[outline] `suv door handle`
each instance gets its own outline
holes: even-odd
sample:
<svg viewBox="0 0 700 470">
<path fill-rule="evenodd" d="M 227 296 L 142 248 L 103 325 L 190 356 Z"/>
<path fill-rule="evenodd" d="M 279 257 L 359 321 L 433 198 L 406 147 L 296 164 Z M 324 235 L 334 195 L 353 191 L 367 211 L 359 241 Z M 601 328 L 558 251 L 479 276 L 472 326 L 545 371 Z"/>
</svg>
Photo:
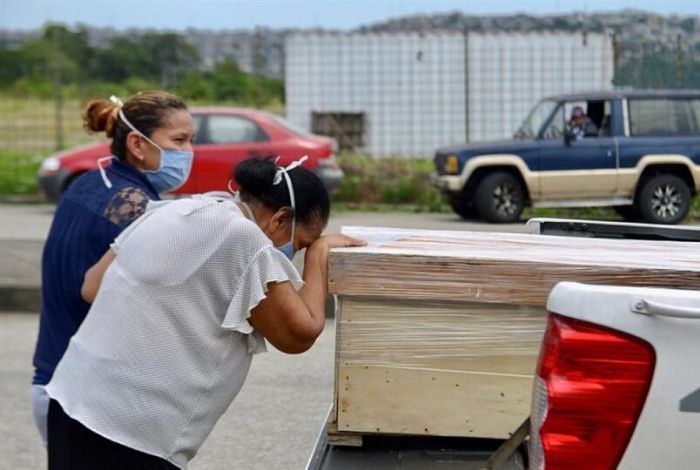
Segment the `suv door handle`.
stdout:
<svg viewBox="0 0 700 470">
<path fill-rule="evenodd" d="M 659 316 L 679 318 L 700 319 L 700 309 L 696 308 L 680 307 L 642 299 L 635 299 L 630 302 L 630 310 L 634 313 L 650 316 Z"/>
</svg>

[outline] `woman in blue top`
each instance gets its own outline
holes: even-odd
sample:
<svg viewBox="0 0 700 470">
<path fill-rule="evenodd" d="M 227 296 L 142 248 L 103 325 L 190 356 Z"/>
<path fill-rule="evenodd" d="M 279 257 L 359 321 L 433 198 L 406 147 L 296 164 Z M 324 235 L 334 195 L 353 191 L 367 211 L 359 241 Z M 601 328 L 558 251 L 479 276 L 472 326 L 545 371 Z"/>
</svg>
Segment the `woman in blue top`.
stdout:
<svg viewBox="0 0 700 470">
<path fill-rule="evenodd" d="M 148 201 L 160 199 L 157 194 L 180 187 L 188 178 L 193 158 L 192 145 L 194 134 L 192 118 L 183 101 L 168 93 L 158 91 L 139 93 L 123 103 L 118 99 L 90 101 L 87 106 L 83 118 L 86 131 L 103 132 L 112 139 L 111 156 L 98 160 L 99 169 L 84 174 L 69 187 L 58 203 L 42 256 L 42 296 L 39 332 L 33 362 L 35 370 L 31 392 L 35 422 L 46 445 L 46 419 L 49 400 L 45 389 L 72 336 L 77 330 L 91 306 L 82 299 L 80 291 L 86 271 L 105 253 L 117 235 L 144 212 Z"/>
</svg>

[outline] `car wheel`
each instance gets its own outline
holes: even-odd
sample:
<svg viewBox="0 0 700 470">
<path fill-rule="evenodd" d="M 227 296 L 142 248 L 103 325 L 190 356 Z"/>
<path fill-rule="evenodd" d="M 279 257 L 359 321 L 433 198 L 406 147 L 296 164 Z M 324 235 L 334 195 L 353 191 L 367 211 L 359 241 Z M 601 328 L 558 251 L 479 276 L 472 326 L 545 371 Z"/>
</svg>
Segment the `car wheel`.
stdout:
<svg viewBox="0 0 700 470">
<path fill-rule="evenodd" d="M 489 222 L 496 223 L 510 223 L 519 221 L 524 205 L 524 191 L 522 185 L 518 179 L 510 173 L 506 172 L 495 172 L 484 177 L 477 186 L 475 202 L 477 211 L 480 217 Z"/>
<path fill-rule="evenodd" d="M 477 217 L 477 213 L 475 208 L 473 202 L 469 196 L 463 192 L 449 196 L 449 202 L 454 212 L 464 219 L 473 219 Z"/>
<path fill-rule="evenodd" d="M 613 210 L 619 215 L 626 221 L 635 221 L 639 220 L 639 213 L 634 205 L 625 205 L 623 206 L 613 206 Z"/>
<path fill-rule="evenodd" d="M 674 175 L 663 174 L 652 177 L 643 184 L 638 197 L 638 209 L 643 219 L 649 223 L 666 224 L 675 224 L 681 222 L 686 216 L 690 208 L 691 193 L 686 183 L 680 178 Z"/>
</svg>

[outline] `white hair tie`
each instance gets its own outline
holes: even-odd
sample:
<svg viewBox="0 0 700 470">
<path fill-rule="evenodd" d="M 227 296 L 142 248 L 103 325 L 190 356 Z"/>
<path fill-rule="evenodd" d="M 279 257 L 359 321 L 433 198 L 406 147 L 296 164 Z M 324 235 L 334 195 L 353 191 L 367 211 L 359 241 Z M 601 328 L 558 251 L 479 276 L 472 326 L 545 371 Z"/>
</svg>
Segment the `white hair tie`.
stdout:
<svg viewBox="0 0 700 470">
<path fill-rule="evenodd" d="M 109 99 L 112 103 L 116 104 L 119 108 L 122 108 L 124 105 L 123 101 L 118 97 L 114 95 L 111 95 Z"/>
<path fill-rule="evenodd" d="M 278 167 L 277 171 L 273 179 L 273 185 L 279 184 L 282 180 L 282 175 L 287 173 L 293 169 L 302 165 L 302 163 L 308 160 L 308 155 L 306 155 L 293 162 L 288 165 L 289 166 L 283 167 Z M 275 163 L 279 160 L 279 157 L 276 158 Z"/>
</svg>

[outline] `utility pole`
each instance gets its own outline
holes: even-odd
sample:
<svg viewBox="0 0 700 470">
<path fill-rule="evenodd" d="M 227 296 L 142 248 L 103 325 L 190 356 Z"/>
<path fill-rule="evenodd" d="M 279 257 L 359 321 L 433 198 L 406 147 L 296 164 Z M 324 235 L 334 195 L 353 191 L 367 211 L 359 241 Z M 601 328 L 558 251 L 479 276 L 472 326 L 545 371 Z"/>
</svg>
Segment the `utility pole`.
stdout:
<svg viewBox="0 0 700 470">
<path fill-rule="evenodd" d="M 683 72 L 684 62 L 683 52 L 682 47 L 681 36 L 682 35 L 678 34 L 676 44 L 676 67 L 675 74 L 676 88 L 683 88 L 684 76 Z"/>
<path fill-rule="evenodd" d="M 62 73 L 61 68 L 64 62 L 63 52 L 58 47 L 57 39 L 51 35 L 50 39 L 53 52 L 52 57 L 50 62 L 50 66 L 53 85 L 54 105 L 55 135 L 55 150 L 61 150 L 64 148 L 63 115 Z"/>
<path fill-rule="evenodd" d="M 255 107 L 259 109 L 262 107 L 263 102 L 261 81 L 262 79 L 262 68 L 263 64 L 262 47 L 262 32 L 260 26 L 256 26 L 253 45 L 253 74 L 255 82 Z"/>
<path fill-rule="evenodd" d="M 617 34 L 613 31 L 610 35 L 611 36 L 613 52 L 613 82 L 615 85 L 619 85 L 618 71 L 622 49 L 622 45 L 620 40 Z"/>
</svg>

